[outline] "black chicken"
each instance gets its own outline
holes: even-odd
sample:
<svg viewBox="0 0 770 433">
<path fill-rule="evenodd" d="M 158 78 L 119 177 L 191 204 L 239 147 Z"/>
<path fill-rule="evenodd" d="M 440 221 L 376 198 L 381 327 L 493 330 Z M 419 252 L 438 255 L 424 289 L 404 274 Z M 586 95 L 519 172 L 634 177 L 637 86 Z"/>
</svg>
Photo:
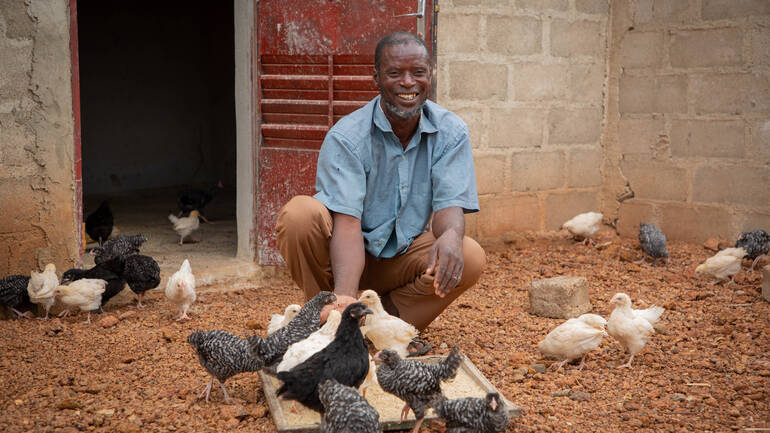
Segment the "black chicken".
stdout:
<svg viewBox="0 0 770 433">
<path fill-rule="evenodd" d="M 214 330 L 210 331 L 196 331 L 188 335 L 187 341 L 193 346 L 197 353 L 200 364 L 206 369 L 211 376 L 211 380 L 198 396 L 200 399 L 205 393 L 205 398 L 208 403 L 210 392 L 215 377 L 218 381 L 224 394 L 225 400 L 230 404 L 230 399 L 225 386 L 225 381 L 234 375 L 244 372 L 258 371 L 263 365 L 260 359 L 254 357 L 246 340 L 222 330 Z"/>
<path fill-rule="evenodd" d="M 137 306 L 137 308 L 143 308 L 142 301 L 145 292 L 158 286 L 160 282 L 160 269 L 158 264 L 152 257 L 136 254 L 116 257 L 111 260 L 104 262 L 105 268 L 125 280 L 131 290 L 139 296 Z"/>
<path fill-rule="evenodd" d="M 379 414 L 361 395 L 357 390 L 349 386 L 343 385 L 334 380 L 327 380 L 319 385 L 319 398 L 325 410 L 321 422 L 320 433 L 377 433 L 382 432 L 379 425 Z"/>
<path fill-rule="evenodd" d="M 444 360 L 435 364 L 429 364 L 416 360 L 404 360 L 394 351 L 385 349 L 377 353 L 373 360 L 384 363 L 377 368 L 377 378 L 382 390 L 395 395 L 406 402 L 402 410 L 401 421 L 405 420 L 410 408 L 414 411 L 417 422 L 412 432 L 417 433 L 423 421 L 427 409 L 437 404 L 445 399 L 440 387 L 441 382 L 454 378 L 462 358 L 457 348 L 454 348 Z"/>
<path fill-rule="evenodd" d="M 312 333 L 320 329 L 320 314 L 323 307 L 336 301 L 336 297 L 332 292 L 321 291 L 304 305 L 296 316 L 286 325 L 264 339 L 254 335 L 250 340 L 255 356 L 264 361 L 266 366 L 272 366 L 281 361 L 289 346 L 308 337 Z"/>
<path fill-rule="evenodd" d="M 753 259 L 751 270 L 753 270 L 760 257 L 761 256 L 770 253 L 770 234 L 761 229 L 760 229 L 749 232 L 742 232 L 735 244 L 735 247 L 740 248 L 744 248 L 746 251 L 746 257 Z"/>
<path fill-rule="evenodd" d="M 193 210 L 198 210 L 200 214 L 200 218 L 205 222 L 209 222 L 203 214 L 203 209 L 213 198 L 218 189 L 224 188 L 220 179 L 217 184 L 207 189 L 184 189 L 178 193 L 178 204 L 180 211 L 179 216 L 188 215 Z"/>
<path fill-rule="evenodd" d="M 100 248 L 112 233 L 114 221 L 113 215 L 107 201 L 103 201 L 95 211 L 88 215 L 85 221 L 85 231 L 93 240 L 98 241 Z"/>
<path fill-rule="evenodd" d="M 96 311 L 100 313 L 103 311 L 101 307 L 107 303 L 112 298 L 122 291 L 126 283 L 122 278 L 115 273 L 109 270 L 111 265 L 107 263 L 96 264 L 93 268 L 87 270 L 74 268 L 65 271 L 62 275 L 61 284 L 64 284 L 84 278 L 99 279 L 106 281 L 106 286 L 103 294 L 102 292 L 100 308 Z"/>
<path fill-rule="evenodd" d="M 504 403 L 497 392 L 490 392 L 483 398 L 464 398 L 443 401 L 435 406 L 436 413 L 446 421 L 447 428 L 446 433 L 494 433 L 504 431 L 508 426 L 510 418 Z"/>
<path fill-rule="evenodd" d="M 640 223 L 640 229 L 638 237 L 642 250 L 654 259 L 665 258 L 668 264 L 669 259 L 669 253 L 667 249 L 667 240 L 665 235 L 661 229 L 650 223 Z M 643 255 L 642 262 L 644 262 L 646 256 Z"/>
<path fill-rule="evenodd" d="M 25 308 L 29 311 L 32 307 L 28 293 L 27 288 L 31 276 L 19 275 L 11 275 L 0 279 L 0 305 L 4 305 L 10 309 L 18 318 L 27 316 L 19 310 Z"/>
<path fill-rule="evenodd" d="M 100 247 L 94 248 L 90 253 L 95 256 L 94 260 L 96 264 L 100 264 L 109 261 L 114 258 L 121 256 L 126 256 L 134 254 L 138 254 L 141 246 L 147 239 L 144 235 L 140 234 L 134 235 L 120 235 L 106 242 Z"/>
<path fill-rule="evenodd" d="M 277 377 L 284 383 L 277 391 L 277 395 L 299 402 L 311 409 L 323 413 L 324 408 L 319 398 L 318 390 L 319 384 L 329 379 L 333 379 L 342 384 L 358 388 L 364 380 L 368 372 L 369 366 L 368 350 L 359 326 L 359 322 L 363 316 L 374 313 L 362 303 L 356 302 L 347 306 L 342 314 L 342 318 L 333 340 L 329 345 L 289 371 L 278 372 Z"/>
</svg>

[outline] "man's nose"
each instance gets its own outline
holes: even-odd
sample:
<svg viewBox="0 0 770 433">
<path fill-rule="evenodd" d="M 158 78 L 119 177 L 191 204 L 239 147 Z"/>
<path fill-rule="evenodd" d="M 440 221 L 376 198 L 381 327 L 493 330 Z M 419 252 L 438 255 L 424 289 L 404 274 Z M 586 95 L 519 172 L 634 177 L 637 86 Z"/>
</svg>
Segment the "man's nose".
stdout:
<svg viewBox="0 0 770 433">
<path fill-rule="evenodd" d="M 405 87 L 410 87 L 414 85 L 416 81 L 413 76 L 412 74 L 407 72 L 403 76 L 402 81 L 402 85 Z"/>
</svg>

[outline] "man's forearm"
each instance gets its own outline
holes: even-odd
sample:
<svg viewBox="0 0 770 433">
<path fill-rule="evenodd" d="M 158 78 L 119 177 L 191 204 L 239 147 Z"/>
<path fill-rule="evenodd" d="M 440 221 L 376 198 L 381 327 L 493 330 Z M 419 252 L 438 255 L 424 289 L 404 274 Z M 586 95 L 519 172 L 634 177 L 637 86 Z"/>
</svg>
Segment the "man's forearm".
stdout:
<svg viewBox="0 0 770 433">
<path fill-rule="evenodd" d="M 458 236 L 460 240 L 464 237 L 465 221 L 462 208 L 458 207 L 450 207 L 441 210 L 435 213 L 432 222 L 432 232 L 435 238 L 438 238 L 448 230 L 452 229 Z"/>
<path fill-rule="evenodd" d="M 365 263 L 365 257 L 363 237 L 361 230 L 360 220 L 348 215 L 335 213 L 333 217 L 334 222 L 330 246 L 330 256 L 334 281 L 334 292 L 339 295 L 357 297 L 358 287 Z"/>
</svg>

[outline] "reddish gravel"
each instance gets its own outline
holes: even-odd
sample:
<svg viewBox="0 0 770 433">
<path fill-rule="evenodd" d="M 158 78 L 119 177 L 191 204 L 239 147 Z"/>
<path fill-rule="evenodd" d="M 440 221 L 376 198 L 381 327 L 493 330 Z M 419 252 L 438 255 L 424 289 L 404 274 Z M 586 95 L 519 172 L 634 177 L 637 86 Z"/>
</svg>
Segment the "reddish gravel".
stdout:
<svg viewBox="0 0 770 433">
<path fill-rule="evenodd" d="M 605 233 L 599 242 L 613 242 L 600 250 L 569 242 L 558 236 L 532 241 L 523 236 L 489 252 L 489 265 L 477 288 L 462 297 L 423 334 L 440 354 L 457 343 L 489 380 L 512 401 L 523 407 L 525 413 L 508 431 L 712 431 L 717 432 L 770 427 L 770 305 L 760 297 L 761 274 L 757 271 L 749 272 L 747 260 L 734 288 L 694 279 L 694 267 L 713 253 L 700 245 L 671 243 L 671 264 L 633 264 L 641 256 L 635 240 L 615 238 Z M 274 286 L 224 292 L 209 291 L 201 294 L 191 312 L 192 322 L 174 323 L 175 312 L 160 293 L 151 293 L 143 311 L 131 305 L 110 309 L 87 326 L 84 315 L 48 321 L 28 320 L 0 320 L 0 381 L 5 389 L 0 398 L 0 432 L 148 431 L 222 431 L 275 432 L 256 373 L 238 375 L 227 384 L 238 405 L 224 405 L 220 389 L 214 388 L 211 403 L 197 402 L 195 397 L 208 378 L 184 339 L 194 329 L 224 329 L 243 336 L 256 323 L 265 326 L 271 313 L 282 311 L 286 304 L 301 301 L 300 293 L 287 281 Z M 584 276 L 588 280 L 595 313 L 609 316 L 609 298 L 619 290 L 629 294 L 637 307 L 659 304 L 666 308 L 659 331 L 629 369 L 613 369 L 625 359 L 617 344 L 609 338 L 588 360 L 585 371 L 570 365 L 557 373 L 535 373 L 530 364 L 544 363 L 534 345 L 560 321 L 529 315 L 526 287 L 531 280 L 564 275 Z M 434 422 L 421 431 L 443 432 L 443 426 Z M 100 320 L 116 322 L 108 327 L 99 326 Z"/>
</svg>

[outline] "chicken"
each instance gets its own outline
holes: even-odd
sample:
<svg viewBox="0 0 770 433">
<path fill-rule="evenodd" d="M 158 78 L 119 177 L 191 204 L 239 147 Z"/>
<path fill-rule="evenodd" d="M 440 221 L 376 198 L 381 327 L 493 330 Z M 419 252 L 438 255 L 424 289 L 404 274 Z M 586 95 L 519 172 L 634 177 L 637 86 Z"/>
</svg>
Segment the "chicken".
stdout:
<svg viewBox="0 0 770 433">
<path fill-rule="evenodd" d="M 112 232 L 114 221 L 113 215 L 107 201 L 103 201 L 97 209 L 92 213 L 88 215 L 85 221 L 85 229 L 87 234 L 94 240 L 98 242 L 100 247 L 106 241 Z"/>
<path fill-rule="evenodd" d="M 99 308 L 101 304 L 101 297 L 105 290 L 106 284 L 106 280 L 86 278 L 74 281 L 68 285 L 60 285 L 54 291 L 54 293 L 68 309 L 63 310 L 59 317 L 70 315 L 69 307 L 76 307 L 83 311 L 88 311 L 88 316 L 85 323 L 90 323 L 90 315 L 91 311 Z"/>
<path fill-rule="evenodd" d="M 365 378 L 363 383 L 358 388 L 364 398 L 368 387 L 374 385 L 378 385 L 376 373 L 377 368 L 375 363 L 371 355 L 369 355 L 369 370 Z"/>
<path fill-rule="evenodd" d="M 653 325 L 657 322 L 665 310 L 661 307 L 654 306 L 643 310 L 636 310 L 631 308 L 632 303 L 630 297 L 624 293 L 618 293 L 609 301 L 616 306 L 611 314 L 606 326 L 608 334 L 614 338 L 620 343 L 622 347 L 630 353 L 630 357 L 627 363 L 618 366 L 617 368 L 630 367 L 635 354 L 641 351 L 654 333 Z"/>
<path fill-rule="evenodd" d="M 717 279 L 713 284 L 729 279 L 732 283 L 734 275 L 740 272 L 743 257 L 746 255 L 746 250 L 742 248 L 726 248 L 708 259 L 703 263 L 696 267 L 695 272 L 696 276 L 709 275 Z"/>
<path fill-rule="evenodd" d="M 640 246 L 644 252 L 649 255 L 654 259 L 665 258 L 668 264 L 669 259 L 669 253 L 667 249 L 667 242 L 666 237 L 662 230 L 656 226 L 650 223 L 640 223 L 640 230 L 638 236 Z M 643 256 L 641 262 L 645 261 L 646 256 Z"/>
<path fill-rule="evenodd" d="M 736 247 L 745 249 L 747 257 L 753 260 L 750 270 L 753 270 L 762 255 L 766 255 L 770 253 L 770 234 L 760 229 L 749 232 L 742 232 L 735 244 Z"/>
<path fill-rule="evenodd" d="M 202 213 L 204 208 L 213 198 L 217 190 L 223 188 L 222 180 L 219 180 L 217 184 L 205 190 L 203 189 L 194 189 L 192 188 L 183 190 L 178 193 L 178 203 L 180 211 L 179 216 L 189 213 L 194 210 L 197 210 L 201 219 L 205 222 L 209 222 Z"/>
<path fill-rule="evenodd" d="M 497 392 L 491 392 L 486 394 L 485 398 L 474 398 L 470 397 L 451 400 L 444 400 L 435 406 L 436 414 L 446 421 L 446 433 L 486 433 L 503 432 L 507 427 L 510 421 L 510 417 L 503 401 Z"/>
<path fill-rule="evenodd" d="M 267 335 L 271 335 L 276 331 L 287 324 L 297 315 L 301 308 L 299 304 L 289 304 L 285 309 L 283 315 L 279 314 L 272 314 L 270 321 L 267 328 Z"/>
<path fill-rule="evenodd" d="M 578 369 L 582 371 L 587 353 L 599 347 L 603 337 L 607 335 L 605 328 L 607 321 L 602 317 L 595 314 L 584 314 L 578 317 L 570 319 L 553 329 L 537 346 L 541 353 L 561 360 L 551 365 L 552 369 L 557 370 L 572 359 L 582 358 Z"/>
<path fill-rule="evenodd" d="M 326 305 L 336 301 L 336 296 L 331 292 L 321 291 L 303 306 L 297 316 L 286 325 L 264 339 L 255 336 L 250 340 L 255 356 L 263 360 L 266 366 L 272 366 L 280 361 L 290 345 L 306 338 L 320 328 L 320 311 Z"/>
<path fill-rule="evenodd" d="M 30 304 L 30 300 L 27 289 L 30 277 L 23 275 L 11 275 L 0 279 L 0 305 L 3 305 L 10 309 L 17 317 L 26 317 L 26 314 L 21 312 L 20 309 Z"/>
<path fill-rule="evenodd" d="M 94 256 L 94 260 L 97 265 L 111 260 L 117 257 L 127 256 L 139 253 L 141 245 L 148 240 L 144 235 L 140 234 L 134 235 L 120 235 L 113 239 L 109 240 L 99 247 L 92 249 L 90 254 Z"/>
<path fill-rule="evenodd" d="M 364 335 L 372 342 L 377 350 L 390 349 L 395 351 L 402 357 L 406 357 L 409 353 L 407 348 L 413 338 L 417 337 L 418 333 L 417 329 L 412 325 L 397 317 L 393 316 L 386 312 L 377 293 L 373 290 L 366 290 L 361 295 L 358 300 L 368 306 L 374 313 L 366 317 L 365 323 L 361 330 Z"/>
<path fill-rule="evenodd" d="M 355 389 L 349 386 L 343 385 L 332 379 L 325 381 L 319 385 L 318 389 L 319 398 L 324 408 L 320 429 L 320 433 L 374 433 L 383 432 L 379 425 L 379 414 Z"/>
<path fill-rule="evenodd" d="M 131 290 L 138 295 L 137 308 L 143 308 L 142 300 L 145 292 L 156 287 L 160 284 L 160 268 L 158 264 L 152 257 L 136 254 L 125 256 L 119 256 L 105 263 L 106 268 L 119 276 L 125 280 Z"/>
<path fill-rule="evenodd" d="M 333 379 L 342 384 L 356 388 L 362 384 L 368 372 L 369 365 L 368 350 L 359 326 L 360 319 L 373 312 L 361 302 L 354 302 L 346 307 L 342 314 L 341 320 L 334 339 L 329 345 L 289 371 L 278 372 L 277 377 L 284 383 L 277 391 L 277 395 L 292 400 L 296 400 L 311 409 L 323 413 L 324 408 L 319 399 L 318 390 L 319 384 L 329 379 Z"/>
<path fill-rule="evenodd" d="M 205 400 L 208 402 L 211 389 L 214 379 L 218 380 L 226 401 L 230 403 L 230 399 L 225 386 L 225 381 L 238 373 L 258 371 L 263 365 L 260 359 L 254 357 L 250 349 L 250 345 L 246 340 L 222 330 L 213 330 L 211 331 L 196 331 L 188 335 L 187 341 L 195 349 L 200 363 L 207 371 L 211 375 L 211 379 L 203 390 L 198 396 L 199 400 L 205 393 Z"/>
<path fill-rule="evenodd" d="M 591 237 L 594 234 L 599 230 L 601 222 L 602 222 L 603 214 L 595 212 L 588 212 L 586 213 L 582 213 L 569 220 L 562 225 L 562 229 L 568 230 L 574 237 L 582 239 L 584 243 L 594 243 Z"/>
<path fill-rule="evenodd" d="M 63 273 L 61 283 L 66 284 L 70 282 L 86 278 L 106 280 L 105 292 L 101 295 L 100 306 L 95 312 L 103 312 L 102 307 L 112 298 L 122 291 L 126 283 L 120 276 L 109 270 L 107 265 L 103 263 L 94 266 L 93 268 L 86 270 L 74 268 L 68 270 Z"/>
<path fill-rule="evenodd" d="M 50 309 L 55 303 L 55 296 L 54 291 L 59 284 L 59 280 L 56 274 L 56 267 L 54 263 L 50 263 L 45 266 L 44 272 L 40 273 L 32 271 L 27 288 L 29 298 L 32 303 L 43 306 L 46 312 L 45 316 L 43 319 L 47 321 Z"/>
<path fill-rule="evenodd" d="M 179 245 L 183 245 L 185 237 L 189 236 L 193 232 L 199 228 L 199 218 L 198 220 L 199 213 L 197 210 L 193 210 L 188 217 L 178 217 L 172 214 L 168 215 L 169 220 L 173 223 L 174 229 L 180 236 Z M 195 242 L 199 241 L 197 239 L 191 238 Z"/>
<path fill-rule="evenodd" d="M 277 371 L 288 371 L 306 360 L 315 353 L 329 345 L 334 338 L 341 319 L 341 313 L 337 310 L 331 310 L 324 325 L 305 339 L 292 344 L 283 356 L 282 361 L 278 364 Z"/>
<path fill-rule="evenodd" d="M 401 358 L 396 351 L 388 350 L 382 350 L 375 355 L 374 360 L 383 362 L 377 369 L 377 378 L 381 388 L 385 391 L 392 394 L 405 401 L 401 414 L 401 422 L 405 420 L 410 408 L 414 411 L 417 422 L 412 432 L 418 432 L 428 408 L 434 406 L 445 399 L 440 387 L 441 382 L 454 378 L 461 362 L 463 357 L 455 347 L 446 358 L 436 364 L 429 364 L 416 360 L 406 360 Z"/>
<path fill-rule="evenodd" d="M 189 308 L 196 299 L 196 293 L 195 288 L 196 284 L 195 279 L 190 267 L 189 260 L 185 259 L 182 264 L 179 270 L 172 275 L 168 280 L 165 290 L 166 297 L 174 304 L 180 308 L 180 313 L 176 320 L 180 321 L 185 319 L 189 319 L 187 312 Z"/>
</svg>

